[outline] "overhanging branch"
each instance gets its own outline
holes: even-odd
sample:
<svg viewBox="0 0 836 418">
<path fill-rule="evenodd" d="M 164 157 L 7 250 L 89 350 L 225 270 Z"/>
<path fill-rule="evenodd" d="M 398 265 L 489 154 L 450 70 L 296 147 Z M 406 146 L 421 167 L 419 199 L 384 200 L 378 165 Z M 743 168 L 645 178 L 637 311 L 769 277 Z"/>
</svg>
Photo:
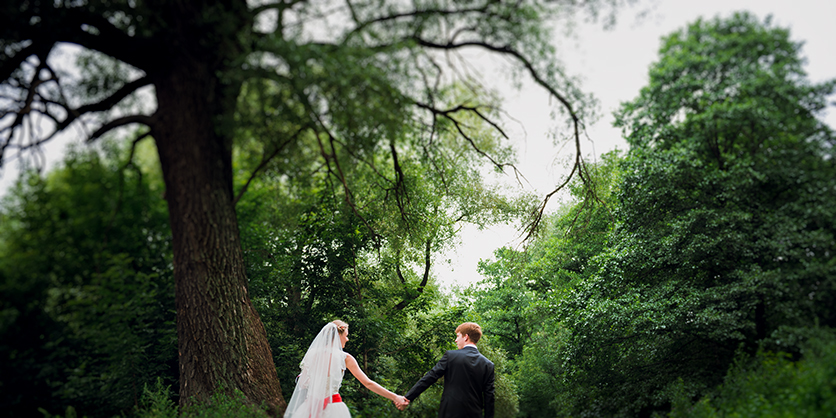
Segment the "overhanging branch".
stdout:
<svg viewBox="0 0 836 418">
<path fill-rule="evenodd" d="M 480 7 L 476 7 L 456 9 L 434 9 L 414 10 L 406 12 L 396 13 L 381 16 L 361 22 L 357 16 L 354 9 L 348 0 L 347 3 L 352 13 L 353 19 L 357 25 L 346 37 L 347 40 L 368 27 L 376 24 L 398 20 L 413 18 L 432 16 L 460 16 L 464 14 L 475 13 L 486 15 L 490 15 L 487 11 L 490 3 L 489 1 Z"/>
<path fill-rule="evenodd" d="M 338 159 L 335 147 L 335 137 L 327 127 L 317 113 L 313 112 L 308 103 L 306 105 L 317 124 L 325 131 L 325 135 L 329 138 L 330 152 L 327 151 L 322 141 L 320 134 L 317 129 L 314 129 L 315 136 L 322 156 L 325 161 L 325 166 L 329 174 L 337 178 L 340 182 L 343 189 L 345 202 L 351 208 L 353 213 L 359 218 L 368 229 L 373 237 L 377 240 L 379 239 L 378 234 L 356 206 L 352 198 L 352 193 Z M 332 160 L 336 168 L 336 173 L 331 166 Z"/>
<path fill-rule="evenodd" d="M 152 116 L 142 115 L 129 115 L 112 120 L 106 123 L 90 135 L 87 141 L 91 142 L 97 139 L 106 133 L 114 129 L 127 125 L 136 123 L 143 124 L 153 129 L 153 123 L 154 119 Z"/>
<path fill-rule="evenodd" d="M 164 46 L 150 39 L 137 36 L 130 36 L 123 30 L 115 26 L 103 16 L 88 12 L 82 8 L 75 7 L 66 9 L 66 13 L 59 14 L 59 17 L 53 19 L 52 16 L 44 16 L 43 25 L 60 25 L 66 29 L 57 33 L 55 40 L 76 43 L 86 48 L 98 51 L 131 65 L 146 72 L 155 67 L 160 60 L 160 52 L 165 50 Z M 83 30 L 84 26 L 92 26 L 97 30 L 98 34 Z"/>
<path fill-rule="evenodd" d="M 580 135 L 582 123 L 569 100 L 548 83 L 529 60 L 518 51 L 508 46 L 499 46 L 480 41 L 473 41 L 438 43 L 429 41 L 415 36 L 412 40 L 422 47 L 443 50 L 453 50 L 471 47 L 475 47 L 510 56 L 522 64 L 534 81 L 548 92 L 551 96 L 558 100 L 572 120 L 573 132 L 572 136 L 575 144 L 575 159 L 572 170 L 567 179 L 546 195 L 534 214 L 534 219 L 529 223 L 525 240 L 530 239 L 542 219 L 546 205 L 551 197 L 566 187 L 574 176 L 583 170 L 580 143 Z M 461 129 L 456 122 L 456 127 L 461 133 Z"/>
<path fill-rule="evenodd" d="M 122 100 L 140 88 L 150 84 L 150 82 L 147 76 L 127 83 L 109 96 L 99 101 L 81 106 L 75 110 L 62 105 L 68 113 L 67 117 L 56 126 L 55 131 L 51 136 L 65 129 L 76 120 L 87 113 L 107 111 L 112 108 Z M 99 137 L 94 134 L 91 140 Z"/>
<path fill-rule="evenodd" d="M 246 191 L 251 183 L 260 171 L 288 145 L 298 137 L 301 132 L 307 127 L 305 126 L 300 128 L 292 135 L 280 144 L 268 155 L 263 155 L 259 165 L 255 168 L 246 182 L 233 200 L 233 205 L 234 207 Z"/>
<path fill-rule="evenodd" d="M 416 289 L 416 292 L 413 296 L 405 298 L 393 308 L 397 310 L 402 310 L 422 294 L 428 282 L 431 263 L 431 256 L 432 254 L 431 249 L 432 239 L 428 238 L 425 243 L 425 260 L 424 271 L 421 282 Z M 400 270 L 400 260 L 397 261 L 396 270 L 398 275 L 403 284 L 406 282 Z"/>
<path fill-rule="evenodd" d="M 51 50 L 55 43 L 38 40 L 33 40 L 31 44 L 17 52 L 13 57 L 6 57 L 0 69 L 0 82 L 4 82 L 10 78 L 12 73 L 28 58 L 32 56 L 42 57 L 46 57 Z"/>
<path fill-rule="evenodd" d="M 20 106 L 16 108 L 5 109 L 4 115 L 14 115 L 14 119 L 0 130 L 0 160 L 4 159 L 6 149 L 12 147 L 17 148 L 20 152 L 36 150 L 43 144 L 49 141 L 87 114 L 106 111 L 114 107 L 125 98 L 134 93 L 140 88 L 150 84 L 149 77 L 144 77 L 128 82 L 106 97 L 96 102 L 83 105 L 75 109 L 70 107 L 64 93 L 61 81 L 54 70 L 46 63 L 50 49 L 42 47 L 35 47 L 35 43 L 28 48 L 24 48 L 10 61 L 6 63 L 10 67 L 4 67 L 3 71 L 14 71 L 11 65 L 23 66 L 31 52 L 41 51 L 37 56 L 37 65 L 27 63 L 33 67 L 23 74 L 31 73 L 31 80 L 14 79 L 12 84 L 23 93 L 22 100 L 10 97 L 11 106 Z M 94 133 L 89 140 L 95 139 L 111 129 L 130 123 L 140 122 L 150 126 L 151 122 L 150 117 L 140 116 L 128 116 L 108 122 Z M 43 135 L 37 134 L 35 120 L 39 115 L 52 122 L 51 131 Z M 21 135 L 25 135 L 27 128 L 31 138 L 27 144 L 21 139 L 14 141 Z M 44 84 L 55 82 L 56 89 L 44 89 Z"/>
<path fill-rule="evenodd" d="M 462 111 L 468 111 L 474 113 L 482 120 L 486 122 L 496 129 L 501 135 L 507 139 L 508 137 L 500 127 L 494 122 L 479 112 L 477 107 L 461 105 L 455 107 L 447 110 L 438 109 L 430 105 L 418 102 L 415 102 L 417 107 L 430 111 L 435 116 L 440 116 L 452 121 L 457 131 L 471 146 L 476 152 L 491 162 L 494 166 L 503 172 L 505 167 L 510 167 L 517 173 L 517 169 L 513 164 L 505 163 L 501 163 L 497 161 L 478 146 L 474 140 L 464 130 L 460 121 L 453 116 L 453 114 Z"/>
<path fill-rule="evenodd" d="M 534 81 L 546 90 L 561 103 L 571 117 L 574 124 L 580 125 L 580 120 L 569 101 L 545 80 L 534 67 L 532 63 L 518 51 L 508 46 L 498 46 L 490 44 L 486 42 L 472 41 L 442 44 L 432 42 L 419 38 L 414 38 L 414 41 L 421 46 L 432 49 L 451 50 L 469 47 L 476 47 L 486 49 L 490 51 L 512 56 L 513 58 L 522 63 Z M 579 137 L 579 128 L 576 133 Z"/>
<path fill-rule="evenodd" d="M 271 10 L 282 10 L 289 9 L 293 7 L 297 4 L 302 3 L 309 0 L 293 0 L 291 1 L 281 1 L 272 3 L 268 3 L 262 4 L 250 10 L 251 16 L 255 17 L 261 13 Z"/>
</svg>

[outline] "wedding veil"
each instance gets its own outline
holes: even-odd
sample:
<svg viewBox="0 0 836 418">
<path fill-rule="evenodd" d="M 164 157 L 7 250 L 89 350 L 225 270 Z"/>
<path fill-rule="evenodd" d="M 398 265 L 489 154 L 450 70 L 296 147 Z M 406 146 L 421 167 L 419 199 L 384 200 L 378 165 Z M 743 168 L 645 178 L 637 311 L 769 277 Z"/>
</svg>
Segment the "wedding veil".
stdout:
<svg viewBox="0 0 836 418">
<path fill-rule="evenodd" d="M 326 400 L 330 398 L 337 391 L 331 391 L 339 388 L 343 375 L 343 363 L 345 355 L 342 351 L 337 325 L 333 323 L 328 323 L 321 330 L 311 344 L 300 365 L 302 371 L 297 380 L 296 386 L 283 418 L 318 418 L 322 416 Z"/>
</svg>

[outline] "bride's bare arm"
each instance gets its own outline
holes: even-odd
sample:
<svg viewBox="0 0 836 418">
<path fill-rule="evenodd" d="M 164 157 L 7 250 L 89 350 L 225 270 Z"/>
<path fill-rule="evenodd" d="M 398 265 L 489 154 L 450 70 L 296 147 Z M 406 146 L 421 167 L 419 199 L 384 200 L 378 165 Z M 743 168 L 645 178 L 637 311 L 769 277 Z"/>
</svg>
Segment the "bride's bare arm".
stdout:
<svg viewBox="0 0 836 418">
<path fill-rule="evenodd" d="M 400 401 L 401 396 L 394 393 L 386 389 L 368 377 L 360 368 L 354 357 L 347 353 L 346 358 L 346 366 L 348 369 L 365 387 L 379 395 L 384 397 L 394 402 Z"/>
</svg>

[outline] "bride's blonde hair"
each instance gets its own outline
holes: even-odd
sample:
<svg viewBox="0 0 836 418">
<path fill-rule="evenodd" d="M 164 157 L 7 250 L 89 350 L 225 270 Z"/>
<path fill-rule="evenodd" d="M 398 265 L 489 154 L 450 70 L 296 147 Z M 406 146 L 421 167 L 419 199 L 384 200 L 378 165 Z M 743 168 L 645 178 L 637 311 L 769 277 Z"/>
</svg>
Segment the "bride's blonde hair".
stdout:
<svg viewBox="0 0 836 418">
<path fill-rule="evenodd" d="M 341 320 L 335 320 L 331 322 L 337 325 L 338 331 L 340 334 L 344 334 L 346 329 L 348 328 L 348 324 L 345 322 Z"/>
</svg>

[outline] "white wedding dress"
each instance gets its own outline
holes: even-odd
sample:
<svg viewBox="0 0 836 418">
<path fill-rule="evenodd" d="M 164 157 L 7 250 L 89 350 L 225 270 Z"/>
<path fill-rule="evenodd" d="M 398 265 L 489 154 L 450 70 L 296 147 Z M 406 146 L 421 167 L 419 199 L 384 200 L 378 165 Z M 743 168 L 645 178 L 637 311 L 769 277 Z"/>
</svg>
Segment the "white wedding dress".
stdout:
<svg viewBox="0 0 836 418">
<path fill-rule="evenodd" d="M 283 418 L 350 418 L 351 414 L 346 405 L 339 398 L 339 391 L 346 367 L 346 353 L 342 350 L 337 327 L 334 323 L 328 323 L 323 327 L 310 346 L 300 365 L 301 373 L 297 379 L 296 386 Z"/>
</svg>

